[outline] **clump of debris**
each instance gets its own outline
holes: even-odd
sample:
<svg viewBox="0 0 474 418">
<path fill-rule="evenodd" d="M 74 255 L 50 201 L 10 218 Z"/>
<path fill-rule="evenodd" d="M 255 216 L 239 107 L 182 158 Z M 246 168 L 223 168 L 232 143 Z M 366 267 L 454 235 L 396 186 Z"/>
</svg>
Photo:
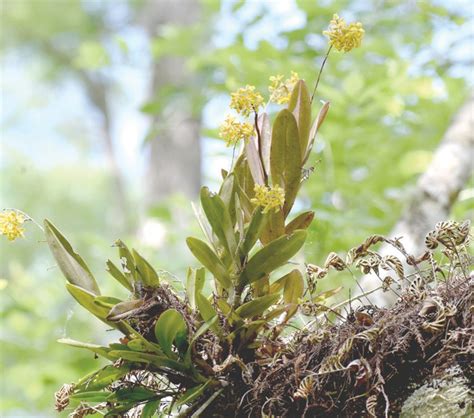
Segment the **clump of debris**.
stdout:
<svg viewBox="0 0 474 418">
<path fill-rule="evenodd" d="M 405 260 L 415 271 L 406 275 L 401 264 L 392 257 L 391 266 L 400 273 L 406 286 L 400 290 L 398 302 L 391 308 L 380 309 L 371 305 L 362 306 L 330 322 L 326 313 L 310 323 L 309 327 L 294 334 L 291 340 L 262 341 L 259 358 L 242 368 L 234 368 L 227 377 L 230 387 L 208 411 L 209 416 L 222 416 L 223 405 L 236 416 L 267 417 L 368 417 L 391 416 L 416 417 L 472 416 L 473 410 L 472 399 L 474 362 L 473 309 L 474 272 L 468 272 L 473 260 L 468 249 L 469 223 L 441 222 L 426 238 L 428 251 L 418 258 L 406 254 L 399 240 L 389 240 L 380 236 L 369 237 L 365 243 L 349 252 L 349 261 L 357 263 L 363 273 L 378 269 L 387 259 L 370 250 L 371 246 L 380 241 L 389 242 L 405 254 Z M 313 266 L 313 270 L 323 274 L 325 269 Z M 433 253 L 439 244 L 442 254 Z"/>
</svg>

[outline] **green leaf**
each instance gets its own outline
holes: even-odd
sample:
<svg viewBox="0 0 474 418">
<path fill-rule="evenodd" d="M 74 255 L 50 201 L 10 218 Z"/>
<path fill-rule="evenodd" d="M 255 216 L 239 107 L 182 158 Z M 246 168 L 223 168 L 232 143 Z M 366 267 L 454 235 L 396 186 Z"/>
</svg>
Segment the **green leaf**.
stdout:
<svg viewBox="0 0 474 418">
<path fill-rule="evenodd" d="M 232 260 L 235 256 L 236 248 L 236 242 L 232 223 L 230 217 L 229 211 L 220 196 L 216 194 L 212 194 L 207 187 L 203 187 L 200 194 L 201 204 L 205 214 L 214 233 Z"/>
<path fill-rule="evenodd" d="M 74 340 L 67 338 L 63 338 L 58 340 L 58 344 L 59 343 L 67 345 L 74 347 L 86 349 L 98 355 L 108 359 L 112 361 L 112 357 L 108 354 L 110 350 L 106 347 L 94 344 L 86 343 Z"/>
<path fill-rule="evenodd" d="M 270 294 L 255 299 L 245 303 L 236 309 L 236 313 L 243 318 L 248 318 L 260 315 L 267 309 L 273 305 L 281 296 L 277 294 Z"/>
<path fill-rule="evenodd" d="M 287 303 L 291 303 L 295 304 L 298 303 L 299 298 L 301 298 L 304 292 L 304 282 L 303 277 L 300 271 L 294 268 L 287 276 L 285 283 L 283 294 L 284 301 Z"/>
<path fill-rule="evenodd" d="M 240 276 L 240 283 L 244 285 L 255 281 L 270 273 L 277 268 L 283 265 L 301 249 L 306 239 L 307 233 L 303 230 L 297 230 L 291 235 L 285 235 L 271 242 L 258 251 L 248 262 Z"/>
<path fill-rule="evenodd" d="M 205 268 L 193 269 L 189 268 L 188 271 L 186 281 L 186 292 L 191 308 L 195 309 L 196 305 L 195 298 L 197 293 L 201 292 L 204 286 L 205 280 Z"/>
<path fill-rule="evenodd" d="M 196 303 L 200 314 L 203 320 L 207 323 L 208 321 L 210 324 L 213 318 L 217 317 L 217 313 L 209 300 L 204 296 L 200 292 L 196 296 Z M 216 322 L 209 327 L 218 335 L 222 334 L 219 324 Z"/>
<path fill-rule="evenodd" d="M 81 390 L 96 391 L 104 388 L 108 386 L 125 375 L 130 371 L 130 367 L 127 365 L 123 365 L 119 367 L 116 367 L 112 365 L 108 365 L 94 373 L 90 377 L 80 382 L 82 383 L 76 385 L 76 389 Z"/>
<path fill-rule="evenodd" d="M 315 213 L 312 211 L 308 211 L 304 212 L 299 215 L 288 224 L 285 228 L 285 231 L 288 235 L 298 229 L 305 229 L 309 227 L 314 218 Z"/>
<path fill-rule="evenodd" d="M 160 284 L 159 276 L 149 262 L 134 249 L 132 251 L 135 262 L 136 267 L 139 274 L 141 278 L 143 283 L 147 287 L 157 288 Z"/>
<path fill-rule="evenodd" d="M 143 363 L 152 364 L 158 367 L 168 367 L 178 371 L 186 371 L 187 368 L 183 364 L 164 356 L 160 356 L 141 352 L 130 351 L 124 350 L 111 350 L 108 355 L 116 359 L 120 359 L 119 358 L 133 362 L 139 363 Z"/>
<path fill-rule="evenodd" d="M 86 290 L 81 287 L 74 285 L 70 283 L 66 283 L 66 287 L 70 294 L 75 298 L 78 303 L 94 315 L 106 323 L 111 324 L 105 320 L 109 312 L 109 308 L 100 306 L 94 302 L 96 295 Z"/>
<path fill-rule="evenodd" d="M 122 300 L 114 297 L 108 296 L 97 296 L 99 297 L 95 297 L 94 302 L 96 304 L 99 306 L 104 307 L 108 309 L 110 309 L 117 304 L 121 302 L 122 302 Z"/>
<path fill-rule="evenodd" d="M 290 211 L 295 199 L 300 186 L 302 164 L 301 149 L 298 131 L 297 123 L 294 116 L 290 111 L 283 109 L 277 116 L 273 126 L 271 150 L 270 160 L 272 183 L 277 184 L 284 188 L 285 192 L 285 201 L 283 211 L 286 216 Z"/>
<path fill-rule="evenodd" d="M 266 173 L 269 174 L 270 172 L 270 160 L 271 138 L 272 134 L 271 133 L 271 127 L 269 118 L 267 113 L 259 114 L 258 120 L 258 124 L 260 132 L 262 149 L 263 163 L 264 168 Z"/>
<path fill-rule="evenodd" d="M 57 228 L 52 223 L 47 220 L 44 220 L 45 233 L 48 245 L 58 265 L 68 282 L 85 290 L 95 295 L 100 295 L 100 290 L 94 277 L 86 264 L 80 255 L 76 253 L 70 244 Z"/>
<path fill-rule="evenodd" d="M 190 404 L 202 395 L 205 391 L 208 385 L 209 385 L 209 381 L 207 381 L 207 382 L 194 387 L 187 390 L 178 398 L 177 397 L 176 405 L 179 406 L 186 404 Z"/>
<path fill-rule="evenodd" d="M 300 141 L 301 156 L 303 157 L 308 145 L 311 123 L 311 105 L 309 93 L 306 85 L 303 80 L 299 80 L 295 86 L 289 101 L 288 110 L 292 112 L 297 122 Z"/>
<path fill-rule="evenodd" d="M 109 397 L 109 400 L 130 401 L 142 401 L 156 397 L 156 393 L 153 391 L 141 386 L 132 387 L 121 389 L 119 389 L 114 392 L 113 396 Z"/>
<path fill-rule="evenodd" d="M 141 417 L 142 418 L 152 418 L 159 406 L 160 402 L 160 400 L 152 400 L 145 404 L 145 405 L 142 410 Z"/>
<path fill-rule="evenodd" d="M 265 245 L 274 240 L 280 237 L 285 234 L 284 215 L 280 210 L 276 212 L 272 211 L 266 214 L 266 218 L 267 220 L 261 234 L 260 238 L 261 242 Z"/>
<path fill-rule="evenodd" d="M 149 341 L 129 324 L 126 322 L 122 323 L 127 332 L 126 333 L 132 340 L 135 339 L 139 339 L 147 349 L 147 351 L 153 352 L 159 354 L 157 355 L 163 356 L 164 354 L 158 344 L 153 343 Z M 109 346 L 112 348 L 112 345 Z"/>
<path fill-rule="evenodd" d="M 340 292 L 343 288 L 344 287 L 340 286 L 335 288 L 319 293 L 312 298 L 312 301 L 316 303 L 321 303 Z"/>
<path fill-rule="evenodd" d="M 107 260 L 106 265 L 106 269 L 113 278 L 114 278 L 128 290 L 132 292 L 133 290 L 132 282 L 123 274 L 120 270 L 111 260 Z"/>
<path fill-rule="evenodd" d="M 127 343 L 127 346 L 130 350 L 135 351 L 143 352 L 147 351 L 147 346 L 148 345 L 144 344 L 143 340 L 139 339 L 140 338 L 136 338 L 131 340 Z"/>
<path fill-rule="evenodd" d="M 221 187 L 219 191 L 219 195 L 222 200 L 224 204 L 228 209 L 231 220 L 233 225 L 235 225 L 236 216 L 235 209 L 235 197 L 236 183 L 237 181 L 235 175 L 232 173 L 226 176 L 223 181 Z"/>
<path fill-rule="evenodd" d="M 70 396 L 70 399 L 82 401 L 95 403 L 96 402 L 102 402 L 106 401 L 108 397 L 112 394 L 112 392 L 104 391 L 86 391 L 88 392 L 83 392 L 75 393 Z"/>
<path fill-rule="evenodd" d="M 222 285 L 225 289 L 229 289 L 232 285 L 232 282 L 228 273 L 225 267 L 218 257 L 206 243 L 198 239 L 193 237 L 189 237 L 186 241 L 188 246 L 190 250 L 193 254 L 202 264 L 205 267 L 209 270 Z"/>
<path fill-rule="evenodd" d="M 176 309 L 169 309 L 162 313 L 156 322 L 154 329 L 155 335 L 158 342 L 164 353 L 170 357 L 175 356 L 172 350 L 172 346 L 175 339 L 182 341 L 183 337 L 186 338 L 187 332 L 187 326 L 181 314 Z"/>
<path fill-rule="evenodd" d="M 264 183 L 264 175 L 263 166 L 255 143 L 256 139 L 252 139 L 249 141 L 245 142 L 244 148 L 250 171 L 254 180 L 256 184 L 263 185 Z"/>
<path fill-rule="evenodd" d="M 143 306 L 144 302 L 142 299 L 137 299 L 135 300 L 131 300 L 125 301 L 118 303 L 114 306 L 110 310 L 106 318 L 110 321 L 119 321 L 126 318 L 130 313 L 142 306 Z"/>
<path fill-rule="evenodd" d="M 269 292 L 271 293 L 275 293 L 281 291 L 285 286 L 286 280 L 289 276 L 289 273 L 288 273 L 277 280 L 271 284 Z"/>
<path fill-rule="evenodd" d="M 262 232 L 263 228 L 265 227 L 266 215 L 262 212 L 261 208 L 257 207 L 254 211 L 249 225 L 245 234 L 245 237 L 242 243 L 241 247 L 241 251 L 244 256 L 247 256 L 257 241 Z"/>
<path fill-rule="evenodd" d="M 124 274 L 127 278 L 130 283 L 133 283 L 135 279 L 137 279 L 135 262 L 131 252 L 125 244 L 120 240 L 115 240 L 114 246 L 119 248 L 120 261 Z"/>
<path fill-rule="evenodd" d="M 304 156 L 303 160 L 303 164 L 305 164 L 309 157 L 315 141 L 318 132 L 320 127 L 324 121 L 329 110 L 330 102 L 325 102 L 319 112 L 318 115 L 313 124 L 309 136 L 309 142 L 306 150 L 302 150 Z"/>
</svg>

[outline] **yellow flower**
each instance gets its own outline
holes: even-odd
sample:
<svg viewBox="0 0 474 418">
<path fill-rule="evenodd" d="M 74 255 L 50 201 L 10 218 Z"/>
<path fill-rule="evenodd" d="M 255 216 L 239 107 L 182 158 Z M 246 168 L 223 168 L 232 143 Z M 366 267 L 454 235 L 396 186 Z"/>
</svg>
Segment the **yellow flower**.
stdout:
<svg viewBox="0 0 474 418">
<path fill-rule="evenodd" d="M 254 132 L 254 128 L 252 124 L 246 122 L 242 123 L 238 122 L 233 116 L 227 116 L 224 122 L 220 127 L 219 131 L 219 135 L 222 139 L 226 140 L 226 145 L 229 146 L 234 145 L 241 140 L 248 141 Z"/>
<path fill-rule="evenodd" d="M 239 113 L 244 116 L 249 116 L 251 112 L 257 112 L 260 106 L 263 104 L 264 100 L 260 93 L 255 91 L 255 86 L 248 85 L 244 88 L 241 88 L 237 91 L 231 94 L 231 102 L 230 107 L 235 110 Z"/>
<path fill-rule="evenodd" d="M 360 46 L 365 32 L 360 22 L 350 23 L 348 26 L 343 19 L 336 14 L 334 14 L 329 26 L 329 30 L 323 32 L 323 34 L 328 36 L 330 45 L 334 46 L 339 51 L 349 52 L 351 50 Z"/>
<path fill-rule="evenodd" d="M 267 213 L 274 208 L 276 213 L 284 203 L 285 194 L 283 189 L 278 185 L 270 187 L 265 186 L 256 184 L 254 188 L 255 197 L 250 200 L 255 205 L 263 207 L 263 213 Z"/>
<path fill-rule="evenodd" d="M 13 210 L 9 210 L 2 213 L 0 213 L 0 233 L 8 238 L 8 240 L 12 241 L 19 237 L 23 237 L 24 229 L 22 225 L 25 221 L 25 216 Z"/>
<path fill-rule="evenodd" d="M 270 91 L 270 100 L 278 104 L 285 104 L 289 102 L 293 89 L 295 85 L 299 80 L 299 76 L 296 72 L 292 71 L 289 79 L 283 81 L 283 75 L 271 76 L 269 80 L 270 80 L 269 93 Z"/>
</svg>

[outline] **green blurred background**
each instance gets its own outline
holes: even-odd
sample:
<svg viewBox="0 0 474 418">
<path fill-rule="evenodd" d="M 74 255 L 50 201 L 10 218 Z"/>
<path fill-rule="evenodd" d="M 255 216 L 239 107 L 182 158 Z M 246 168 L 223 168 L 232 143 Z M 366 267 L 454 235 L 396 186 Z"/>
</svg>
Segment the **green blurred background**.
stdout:
<svg viewBox="0 0 474 418">
<path fill-rule="evenodd" d="M 173 280 L 182 280 L 187 264 L 196 265 L 183 243 L 187 234 L 200 234 L 189 201 L 195 200 L 200 183 L 216 186 L 221 168 L 228 168 L 233 154 L 217 136 L 217 127 L 224 119 L 230 91 L 248 83 L 267 93 L 268 76 L 280 73 L 288 76 L 293 69 L 312 86 L 328 45 L 322 34 L 333 14 L 363 22 L 366 34 L 362 47 L 347 54 L 332 52 L 316 97 L 331 102 L 331 109 L 309 162 L 316 168 L 305 184 L 297 209 L 314 208 L 316 216 L 305 251 L 308 262 L 321 263 L 329 251 L 347 250 L 372 233 L 388 233 L 402 212 L 418 175 L 424 171 L 454 112 L 460 107 L 472 88 L 473 8 L 469 1 L 359 1 L 251 0 L 245 1 L 173 0 L 1 0 L 1 111 L 0 208 L 19 208 L 38 221 L 49 217 L 66 235 L 93 270 L 105 292 L 118 294 L 122 291 L 105 277 L 105 259 L 116 257 L 112 242 L 119 237 L 145 254 L 158 268 L 174 273 Z M 63 280 L 48 251 L 40 229 L 29 222 L 25 238 L 10 244 L 4 237 L 0 240 L 1 380 L 1 417 L 55 417 L 53 394 L 63 382 L 72 382 L 94 367 L 96 361 L 87 353 L 57 344 L 55 340 L 65 336 L 89 342 L 100 342 L 111 337 L 99 323 L 76 306 L 63 287 Z M 454 206 L 454 218 L 472 217 L 472 183 Z M 342 280 L 334 277 L 328 287 L 334 287 Z"/>
</svg>

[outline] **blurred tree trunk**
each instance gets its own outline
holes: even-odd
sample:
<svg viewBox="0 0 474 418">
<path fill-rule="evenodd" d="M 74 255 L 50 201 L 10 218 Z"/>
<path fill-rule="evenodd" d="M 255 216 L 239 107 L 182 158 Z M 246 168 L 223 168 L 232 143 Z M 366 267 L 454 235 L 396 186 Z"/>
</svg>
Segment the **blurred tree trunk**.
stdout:
<svg viewBox="0 0 474 418">
<path fill-rule="evenodd" d="M 201 183 L 201 164 L 200 131 L 201 121 L 199 112 L 193 113 L 192 102 L 185 93 L 176 99 L 170 100 L 171 104 L 162 106 L 160 113 L 153 117 L 148 148 L 148 164 L 146 176 L 146 204 L 150 209 L 164 198 L 174 193 L 182 193 L 189 197 L 193 198 L 197 196 Z M 142 20 L 152 38 L 157 37 L 164 25 L 190 26 L 198 21 L 200 13 L 199 1 L 195 0 L 149 0 L 144 7 L 142 13 Z M 182 89 L 193 85 L 193 76 L 186 68 L 186 58 L 174 56 L 166 56 L 158 59 L 153 65 L 152 73 L 151 99 L 158 99 L 164 88 L 169 87 Z"/>
<path fill-rule="evenodd" d="M 424 174 L 420 176 L 413 192 L 412 197 L 405 211 L 391 232 L 390 237 L 402 237 L 401 241 L 408 252 L 416 256 L 421 254 L 425 249 L 424 238 L 428 232 L 434 228 L 435 224 L 448 218 L 452 207 L 458 195 L 473 174 L 474 148 L 474 95 L 473 93 L 455 116 L 438 147 L 428 168 Z M 370 300 L 380 306 L 388 305 L 395 301 L 396 295 L 392 292 L 385 292 L 379 291 L 370 295 Z M 365 275 L 360 282 L 363 291 L 369 291 L 381 285 L 379 279 L 373 275 Z M 384 255 L 389 254 L 400 255 L 393 247 L 385 245 L 380 249 L 380 254 Z"/>
</svg>

